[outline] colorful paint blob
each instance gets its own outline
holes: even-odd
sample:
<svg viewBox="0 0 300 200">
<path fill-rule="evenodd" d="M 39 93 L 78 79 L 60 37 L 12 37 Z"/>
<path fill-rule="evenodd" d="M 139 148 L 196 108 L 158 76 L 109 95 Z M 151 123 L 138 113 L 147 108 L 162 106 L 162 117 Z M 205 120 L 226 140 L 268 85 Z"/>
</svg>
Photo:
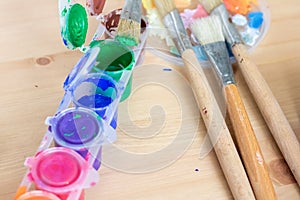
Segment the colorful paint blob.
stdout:
<svg viewBox="0 0 300 200">
<path fill-rule="evenodd" d="M 68 14 L 67 21 L 67 34 L 68 38 L 72 44 L 76 47 L 78 47 L 82 46 L 85 41 L 86 36 L 88 27 L 88 24 L 86 12 L 84 7 L 79 4 L 74 4 L 70 9 Z"/>
<path fill-rule="evenodd" d="M 246 15 L 251 9 L 251 4 L 253 4 L 257 5 L 257 1 L 255 0 L 225 0 L 223 1 L 227 9 L 230 13 L 234 15 L 235 14 L 239 14 Z"/>
</svg>

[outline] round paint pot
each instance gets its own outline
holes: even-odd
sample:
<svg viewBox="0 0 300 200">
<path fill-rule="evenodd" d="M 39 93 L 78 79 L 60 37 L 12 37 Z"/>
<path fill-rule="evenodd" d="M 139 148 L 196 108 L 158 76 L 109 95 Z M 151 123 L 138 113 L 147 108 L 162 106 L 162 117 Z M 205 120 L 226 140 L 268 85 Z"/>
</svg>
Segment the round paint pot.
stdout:
<svg viewBox="0 0 300 200">
<path fill-rule="evenodd" d="M 89 149 L 96 146 L 101 147 L 95 156 L 95 161 L 92 166 L 97 170 L 100 168 L 101 162 L 102 149 L 103 137 L 103 127 L 101 118 L 97 114 L 91 110 L 83 108 L 69 108 L 57 114 L 57 115 L 50 119 L 51 129 L 54 135 L 55 146 L 60 147 L 64 147 L 72 149 L 79 153 L 85 159 L 89 154 Z"/>
<path fill-rule="evenodd" d="M 130 71 L 131 73 L 135 62 L 133 51 L 126 46 L 118 42 L 111 40 L 102 40 L 98 41 L 94 41 L 90 44 L 91 48 L 95 47 L 99 47 L 101 49 L 97 57 L 97 64 L 92 68 L 91 73 L 104 73 L 112 77 L 115 81 L 119 82 L 122 76 L 125 71 Z M 131 74 L 123 93 L 121 97 L 121 102 L 128 98 L 131 92 L 132 82 L 132 74 Z"/>
<path fill-rule="evenodd" d="M 62 200 L 55 195 L 51 193 L 43 191 L 35 190 L 37 191 L 31 191 L 26 193 L 22 195 L 18 198 L 15 200 Z"/>
<path fill-rule="evenodd" d="M 72 89 L 72 100 L 75 106 L 90 109 L 96 113 L 104 120 L 113 119 L 109 122 L 108 122 L 113 129 L 116 129 L 117 125 L 117 106 L 114 111 L 114 107 L 118 103 L 117 101 L 119 98 L 119 90 L 117 82 L 109 76 L 103 73 L 91 73 L 82 76 L 80 80 L 76 83 Z"/>
<path fill-rule="evenodd" d="M 73 150 L 61 147 L 53 147 L 45 150 L 39 153 L 34 157 L 26 158 L 25 165 L 29 167 L 30 171 L 30 176 L 36 188 L 40 190 L 52 193 L 59 197 L 62 200 L 67 200 L 68 196 L 73 192 L 87 188 L 98 182 L 99 177 L 97 171 L 92 168 L 89 168 L 88 162 L 82 158 L 79 154 L 74 151 Z M 79 200 L 84 200 L 84 192 L 81 192 Z"/>
<path fill-rule="evenodd" d="M 102 17 L 101 22 L 105 28 L 104 37 L 107 39 L 113 39 L 117 33 L 118 24 L 120 19 L 122 8 L 120 8 L 112 11 Z M 148 22 L 144 16 L 142 16 L 141 23 L 141 41 L 146 40 L 147 33 Z M 140 44 L 136 49 L 141 51 L 140 55 L 137 59 L 136 64 L 137 66 L 142 64 L 144 57 L 145 51 L 146 41 L 145 42 L 141 42 Z"/>
</svg>

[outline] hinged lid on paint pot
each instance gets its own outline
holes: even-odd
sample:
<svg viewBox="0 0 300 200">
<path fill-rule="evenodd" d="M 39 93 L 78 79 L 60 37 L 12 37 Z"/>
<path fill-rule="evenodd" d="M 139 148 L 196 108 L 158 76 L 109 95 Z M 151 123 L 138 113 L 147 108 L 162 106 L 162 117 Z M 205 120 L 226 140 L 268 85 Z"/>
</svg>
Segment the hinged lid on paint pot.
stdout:
<svg viewBox="0 0 300 200">
<path fill-rule="evenodd" d="M 89 14 L 89 15 L 94 16 L 96 16 L 102 13 L 104 6 L 106 2 L 106 0 L 86 0 L 86 7 Z"/>
<path fill-rule="evenodd" d="M 59 0 L 59 10 L 61 35 L 64 43 L 68 48 L 72 50 L 77 48 L 81 49 L 84 53 L 86 49 L 84 46 L 86 39 L 88 28 L 88 19 L 87 12 L 92 16 L 96 16 L 102 13 L 106 0 L 86 0 L 86 8 L 80 4 L 69 0 Z"/>
</svg>

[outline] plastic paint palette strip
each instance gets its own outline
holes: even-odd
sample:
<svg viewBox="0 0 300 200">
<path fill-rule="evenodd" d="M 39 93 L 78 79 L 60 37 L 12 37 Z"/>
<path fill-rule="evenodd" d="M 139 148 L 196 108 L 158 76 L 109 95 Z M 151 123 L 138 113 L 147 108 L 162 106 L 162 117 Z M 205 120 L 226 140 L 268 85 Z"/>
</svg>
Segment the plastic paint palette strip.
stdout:
<svg viewBox="0 0 300 200">
<path fill-rule="evenodd" d="M 240 33 L 243 38 L 249 45 L 248 51 L 250 52 L 254 51 L 257 46 L 262 40 L 266 34 L 268 30 L 270 23 L 270 13 L 269 8 L 265 0 L 245 0 L 239 1 L 231 0 L 227 0 L 229 3 L 240 6 L 240 12 L 244 13 L 246 8 L 248 13 L 244 16 L 246 19 L 248 24 L 243 27 L 238 27 Z M 177 51 L 174 51 L 175 46 L 170 40 L 162 23 L 158 23 L 158 14 L 155 7 L 147 6 L 148 10 L 147 11 L 150 25 L 149 38 L 150 39 L 148 43 L 152 53 L 172 63 L 183 66 L 183 63 L 181 57 L 179 57 Z M 202 47 L 197 42 L 193 44 L 195 53 L 196 53 L 202 67 L 209 67 L 211 63 L 209 63 Z M 198 7 L 193 10 L 187 9 L 181 13 L 183 20 L 186 24 L 190 24 L 192 18 L 196 16 Z M 235 58 L 231 55 L 231 59 L 232 63 L 236 62 Z M 157 43 L 158 38 L 162 43 Z M 193 35 L 191 35 L 191 39 L 193 42 Z M 233 18 L 235 13 L 231 13 Z M 248 8 L 249 4 L 252 6 Z"/>
<path fill-rule="evenodd" d="M 70 73 L 64 84 L 65 94 L 57 110 L 57 114 L 68 107 L 71 102 L 70 93 L 73 84 L 77 82 L 80 76 L 78 75 L 87 74 L 90 68 L 88 67 L 94 64 L 96 60 L 95 54 L 96 56 L 101 49 L 98 48 L 86 49 L 82 46 L 81 50 L 87 52 L 80 60 Z M 56 180 L 54 182 L 50 180 L 46 181 L 50 176 L 46 173 L 38 173 L 39 175 L 44 174 L 41 176 L 33 176 L 30 170 L 26 172 L 21 184 L 16 194 L 15 200 L 21 197 L 27 197 L 29 194 L 32 195 L 32 190 L 31 192 L 27 192 L 31 185 L 34 177 L 38 177 L 42 179 L 49 184 L 57 184 Z M 62 27 L 66 27 L 66 19 L 68 11 L 74 14 L 77 12 L 81 12 L 83 11 L 81 6 L 76 4 L 69 0 L 60 0 L 59 3 L 60 22 Z M 53 139 L 53 135 L 49 129 L 44 136 L 42 141 L 39 147 L 36 156 L 37 157 L 44 154 L 43 153 L 57 148 L 46 149 L 50 146 Z M 94 185 L 97 181 L 96 180 L 88 184 L 86 183 L 79 184 L 77 189 L 73 190 L 69 193 L 67 197 L 65 195 L 63 198 L 70 200 L 81 198 L 81 193 L 82 189 L 90 187 Z M 132 71 L 128 70 L 125 70 L 125 74 L 124 72 L 119 79 L 119 85 L 126 85 L 129 80 Z M 120 95 L 116 102 L 109 108 L 108 112 L 113 112 L 117 109 L 118 103 L 120 100 Z M 134 50 L 134 57 L 139 59 L 141 50 L 138 46 L 137 49 L 139 50 Z M 95 159 L 92 155 L 88 160 L 88 165 L 90 169 Z M 143 34 L 141 40 L 141 45 L 144 45 L 146 40 L 147 34 Z M 109 133 L 112 131 L 109 125 L 104 126 L 104 132 Z M 77 35 L 69 35 L 70 38 L 77 39 L 79 43 L 74 45 L 79 46 L 80 41 L 83 37 L 78 39 L 76 36 Z M 99 151 L 99 148 L 93 148 L 91 151 L 91 155 Z M 111 143 L 116 139 L 112 136 L 108 141 Z M 70 24 L 75 23 L 76 25 L 76 20 L 69 19 Z M 72 173 L 68 176 L 75 180 L 77 176 L 72 176 Z M 111 121 L 114 115 L 111 115 L 107 121 Z M 71 48 L 75 48 L 73 44 L 68 43 Z M 134 61 L 132 68 L 133 70 L 136 64 Z M 70 150 L 70 152 L 77 154 L 74 150 Z M 78 172 L 78 170 L 69 170 L 73 172 Z M 56 188 L 53 193 L 59 192 Z M 98 173 L 91 175 L 97 177 Z M 30 158 L 27 163 L 27 164 L 31 163 Z M 82 14 L 81 17 L 85 18 L 84 14 Z M 82 160 L 83 158 L 79 154 L 78 155 Z M 47 163 L 43 163 L 44 166 L 47 166 Z M 63 183 L 58 186 L 64 186 Z M 81 36 L 85 34 L 85 33 L 78 35 Z M 89 175 L 88 178 L 90 180 L 91 177 Z M 66 189 L 61 189 L 62 192 Z M 32 198 L 36 198 L 33 195 Z M 84 26 L 88 24 L 83 24 Z M 62 31 L 63 34 L 63 28 Z"/>
<path fill-rule="evenodd" d="M 71 73 L 68 77 L 68 84 L 64 87 L 66 91 L 64 96 L 58 108 L 57 109 L 56 113 L 60 112 L 68 107 L 71 101 L 70 91 L 69 90 L 70 88 L 79 78 L 78 74 L 83 74 L 87 73 L 88 70 L 91 65 L 95 62 L 97 54 L 98 54 L 99 50 L 98 48 L 94 48 L 90 50 L 82 57 L 85 57 L 85 62 L 82 62 L 82 65 L 76 65 L 71 72 Z M 15 198 L 15 199 L 21 195 L 28 191 L 32 183 L 32 181 L 29 177 L 29 171 L 27 170 L 16 193 Z M 45 134 L 37 150 L 37 154 L 42 151 L 48 148 L 51 144 L 53 140 L 53 134 L 48 130 Z M 47 121 L 49 119 L 46 119 L 46 123 Z"/>
</svg>

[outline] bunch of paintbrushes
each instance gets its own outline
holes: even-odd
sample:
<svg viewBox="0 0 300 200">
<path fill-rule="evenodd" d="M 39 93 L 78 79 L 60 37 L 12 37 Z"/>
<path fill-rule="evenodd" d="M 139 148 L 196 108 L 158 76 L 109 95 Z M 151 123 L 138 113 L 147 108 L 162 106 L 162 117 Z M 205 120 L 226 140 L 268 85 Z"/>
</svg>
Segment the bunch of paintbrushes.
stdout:
<svg viewBox="0 0 300 200">
<path fill-rule="evenodd" d="M 245 200 L 254 199 L 255 198 L 243 166 L 238 154 L 223 116 L 207 80 L 203 70 L 200 65 L 194 52 L 193 52 L 191 43 L 184 27 L 178 11 L 175 7 L 172 0 L 156 0 L 155 3 L 163 19 L 164 23 L 179 51 L 184 62 L 190 81 L 198 107 L 207 129 L 208 133 L 221 166 L 229 186 L 235 199 Z"/>
<path fill-rule="evenodd" d="M 264 160 L 257 140 L 238 90 L 235 83 L 231 66 L 223 32 L 221 22 L 218 16 L 211 16 L 205 18 L 199 19 L 194 22 L 191 27 L 193 32 L 202 45 L 208 57 L 212 64 L 215 71 L 223 85 L 225 96 L 227 103 L 227 107 L 231 121 L 232 121 L 236 140 L 249 178 L 254 192 L 257 199 L 262 200 L 269 200 L 276 199 L 275 192 L 268 171 L 266 164 Z"/>
<path fill-rule="evenodd" d="M 237 31 L 234 26 L 229 20 L 229 14 L 221 0 L 202 0 L 201 2 L 205 8 L 210 14 L 219 16 L 222 22 L 223 31 L 226 41 L 230 44 L 233 53 L 238 63 L 241 72 L 262 114 L 274 138 L 299 186 L 300 184 L 300 144 L 295 134 L 276 99 L 268 85 L 264 79 L 255 63 L 250 58 L 247 51 L 247 47 L 243 43 Z"/>
</svg>

